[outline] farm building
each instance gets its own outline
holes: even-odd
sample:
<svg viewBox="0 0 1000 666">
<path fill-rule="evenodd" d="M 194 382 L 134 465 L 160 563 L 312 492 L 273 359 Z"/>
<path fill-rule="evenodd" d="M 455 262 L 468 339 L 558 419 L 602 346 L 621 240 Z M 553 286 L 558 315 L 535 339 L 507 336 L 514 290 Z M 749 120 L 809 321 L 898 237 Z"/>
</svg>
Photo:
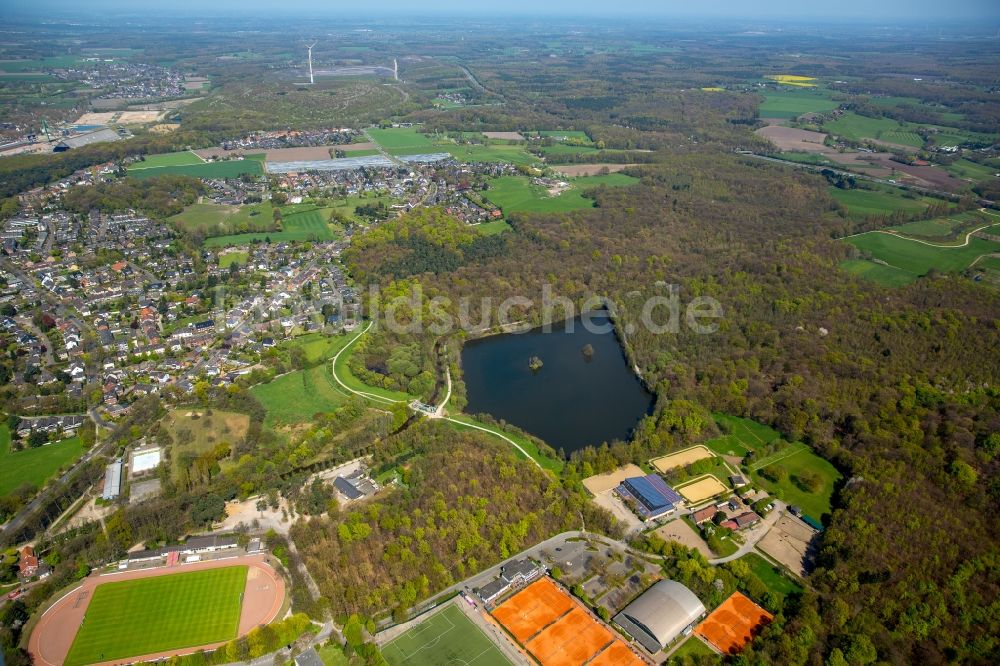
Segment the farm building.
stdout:
<svg viewBox="0 0 1000 666">
<path fill-rule="evenodd" d="M 705 522 L 711 521 L 718 511 L 718 509 L 714 506 L 708 506 L 693 512 L 691 517 L 695 523 L 699 525 Z"/>
<path fill-rule="evenodd" d="M 614 621 L 651 653 L 655 653 L 661 650 L 701 617 L 707 609 L 694 593 L 681 583 L 671 580 L 664 580 L 655 584 L 614 617 Z"/>
<path fill-rule="evenodd" d="M 663 479 L 653 473 L 643 477 L 634 477 L 625 479 L 616 489 L 617 494 L 633 506 L 635 511 L 645 520 L 654 519 L 672 512 L 683 499 L 679 494 L 667 485 Z"/>
</svg>

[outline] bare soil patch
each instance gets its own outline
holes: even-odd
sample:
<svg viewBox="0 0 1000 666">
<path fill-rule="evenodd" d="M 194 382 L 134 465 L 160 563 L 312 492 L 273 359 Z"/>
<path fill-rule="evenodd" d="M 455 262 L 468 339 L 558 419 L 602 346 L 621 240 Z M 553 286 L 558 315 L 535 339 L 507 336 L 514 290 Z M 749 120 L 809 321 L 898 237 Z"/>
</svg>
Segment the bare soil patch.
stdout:
<svg viewBox="0 0 1000 666">
<path fill-rule="evenodd" d="M 774 125 L 770 125 L 759 129 L 755 133 L 760 136 L 767 138 L 781 150 L 796 151 L 821 152 L 827 135 L 823 133 Z"/>
<path fill-rule="evenodd" d="M 515 141 L 526 141 L 525 137 L 518 132 L 506 131 L 501 132 L 483 132 L 483 135 L 488 138 L 493 139 Z"/>
<path fill-rule="evenodd" d="M 677 519 L 657 529 L 654 533 L 661 538 L 665 540 L 674 540 L 689 548 L 697 550 L 707 558 L 712 558 L 714 555 L 700 536 L 688 523 L 681 519 Z"/>
<path fill-rule="evenodd" d="M 644 472 L 637 466 L 633 464 L 629 464 L 610 472 L 589 477 L 583 480 L 583 484 L 589 491 L 595 495 L 611 490 L 616 487 L 627 478 L 639 476 L 645 476 Z"/>
<path fill-rule="evenodd" d="M 616 173 L 628 168 L 639 166 L 636 164 L 578 164 L 553 167 L 555 172 L 568 177 L 591 176 L 600 175 L 606 171 L 608 173 Z"/>
<path fill-rule="evenodd" d="M 773 527 L 757 545 L 759 549 L 801 577 L 805 577 L 811 567 L 812 555 L 812 549 L 810 545 L 817 533 L 795 517 L 786 515 L 779 518 Z"/>
</svg>

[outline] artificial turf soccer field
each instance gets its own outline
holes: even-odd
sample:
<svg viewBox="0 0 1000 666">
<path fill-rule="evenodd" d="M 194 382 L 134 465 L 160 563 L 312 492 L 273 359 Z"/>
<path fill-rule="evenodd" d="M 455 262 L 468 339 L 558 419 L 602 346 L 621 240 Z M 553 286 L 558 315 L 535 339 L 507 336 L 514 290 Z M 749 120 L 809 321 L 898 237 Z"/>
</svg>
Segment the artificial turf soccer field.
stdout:
<svg viewBox="0 0 1000 666">
<path fill-rule="evenodd" d="M 237 636 L 248 569 L 245 565 L 100 584 L 96 587 L 80 629 L 76 636 L 65 661 L 65 666 L 74 666 L 226 641 Z"/>
<path fill-rule="evenodd" d="M 479 627 L 466 617 L 460 609 L 452 604 L 384 645 L 381 652 L 391 666 L 440 666 L 444 665 L 509 666 L 511 662 L 506 658 Z"/>
</svg>

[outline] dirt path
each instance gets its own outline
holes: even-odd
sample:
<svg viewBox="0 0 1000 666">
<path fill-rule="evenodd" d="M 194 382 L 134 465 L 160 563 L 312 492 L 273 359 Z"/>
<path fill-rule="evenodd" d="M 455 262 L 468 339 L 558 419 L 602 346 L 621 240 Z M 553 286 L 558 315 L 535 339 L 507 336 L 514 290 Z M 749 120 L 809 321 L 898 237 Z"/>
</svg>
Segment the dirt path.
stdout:
<svg viewBox="0 0 1000 666">
<path fill-rule="evenodd" d="M 283 580 L 265 560 L 264 554 L 223 558 L 195 563 L 110 573 L 89 576 L 77 587 L 66 593 L 44 612 L 29 638 L 28 651 L 33 655 L 35 666 L 59 666 L 65 661 L 95 590 L 101 583 L 113 582 L 240 565 L 249 567 L 238 631 L 241 637 L 258 625 L 270 623 L 277 618 L 285 598 L 285 585 Z M 105 662 L 96 666 L 112 666 L 117 664 L 158 659 L 191 652 L 197 647 L 212 649 L 225 643 L 221 642 L 202 646 L 196 646 Z"/>
</svg>

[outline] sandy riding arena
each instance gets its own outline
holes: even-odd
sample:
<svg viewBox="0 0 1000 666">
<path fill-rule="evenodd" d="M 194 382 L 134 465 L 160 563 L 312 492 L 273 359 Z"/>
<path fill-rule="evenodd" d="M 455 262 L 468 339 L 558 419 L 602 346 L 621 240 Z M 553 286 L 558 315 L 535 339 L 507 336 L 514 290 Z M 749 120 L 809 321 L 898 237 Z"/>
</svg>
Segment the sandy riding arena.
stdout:
<svg viewBox="0 0 1000 666">
<path fill-rule="evenodd" d="M 728 489 L 723 483 L 713 476 L 707 475 L 695 481 L 683 486 L 674 488 L 689 502 L 694 504 L 728 491 Z"/>
<path fill-rule="evenodd" d="M 659 472 L 664 473 L 676 468 L 683 467 L 699 460 L 713 457 L 715 455 L 706 447 L 702 445 L 697 445 L 680 451 L 650 460 L 650 462 Z"/>
<path fill-rule="evenodd" d="M 117 572 L 89 576 L 80 585 L 66 593 L 44 612 L 30 637 L 28 648 L 37 666 L 58 666 L 65 662 L 78 631 L 82 624 L 95 591 L 101 584 L 238 566 L 248 567 L 239 620 L 238 635 L 243 636 L 256 626 L 274 621 L 281 610 L 286 591 L 283 579 L 265 560 L 263 555 L 224 558 L 188 564 L 178 564 L 147 569 Z M 221 642 L 150 654 L 136 655 L 102 663 L 107 666 L 118 663 L 146 661 L 168 657 L 177 654 L 188 653 L 200 648 L 212 649 L 225 643 Z M 191 622 L 199 622 L 198 617 L 191 616 Z"/>
</svg>

